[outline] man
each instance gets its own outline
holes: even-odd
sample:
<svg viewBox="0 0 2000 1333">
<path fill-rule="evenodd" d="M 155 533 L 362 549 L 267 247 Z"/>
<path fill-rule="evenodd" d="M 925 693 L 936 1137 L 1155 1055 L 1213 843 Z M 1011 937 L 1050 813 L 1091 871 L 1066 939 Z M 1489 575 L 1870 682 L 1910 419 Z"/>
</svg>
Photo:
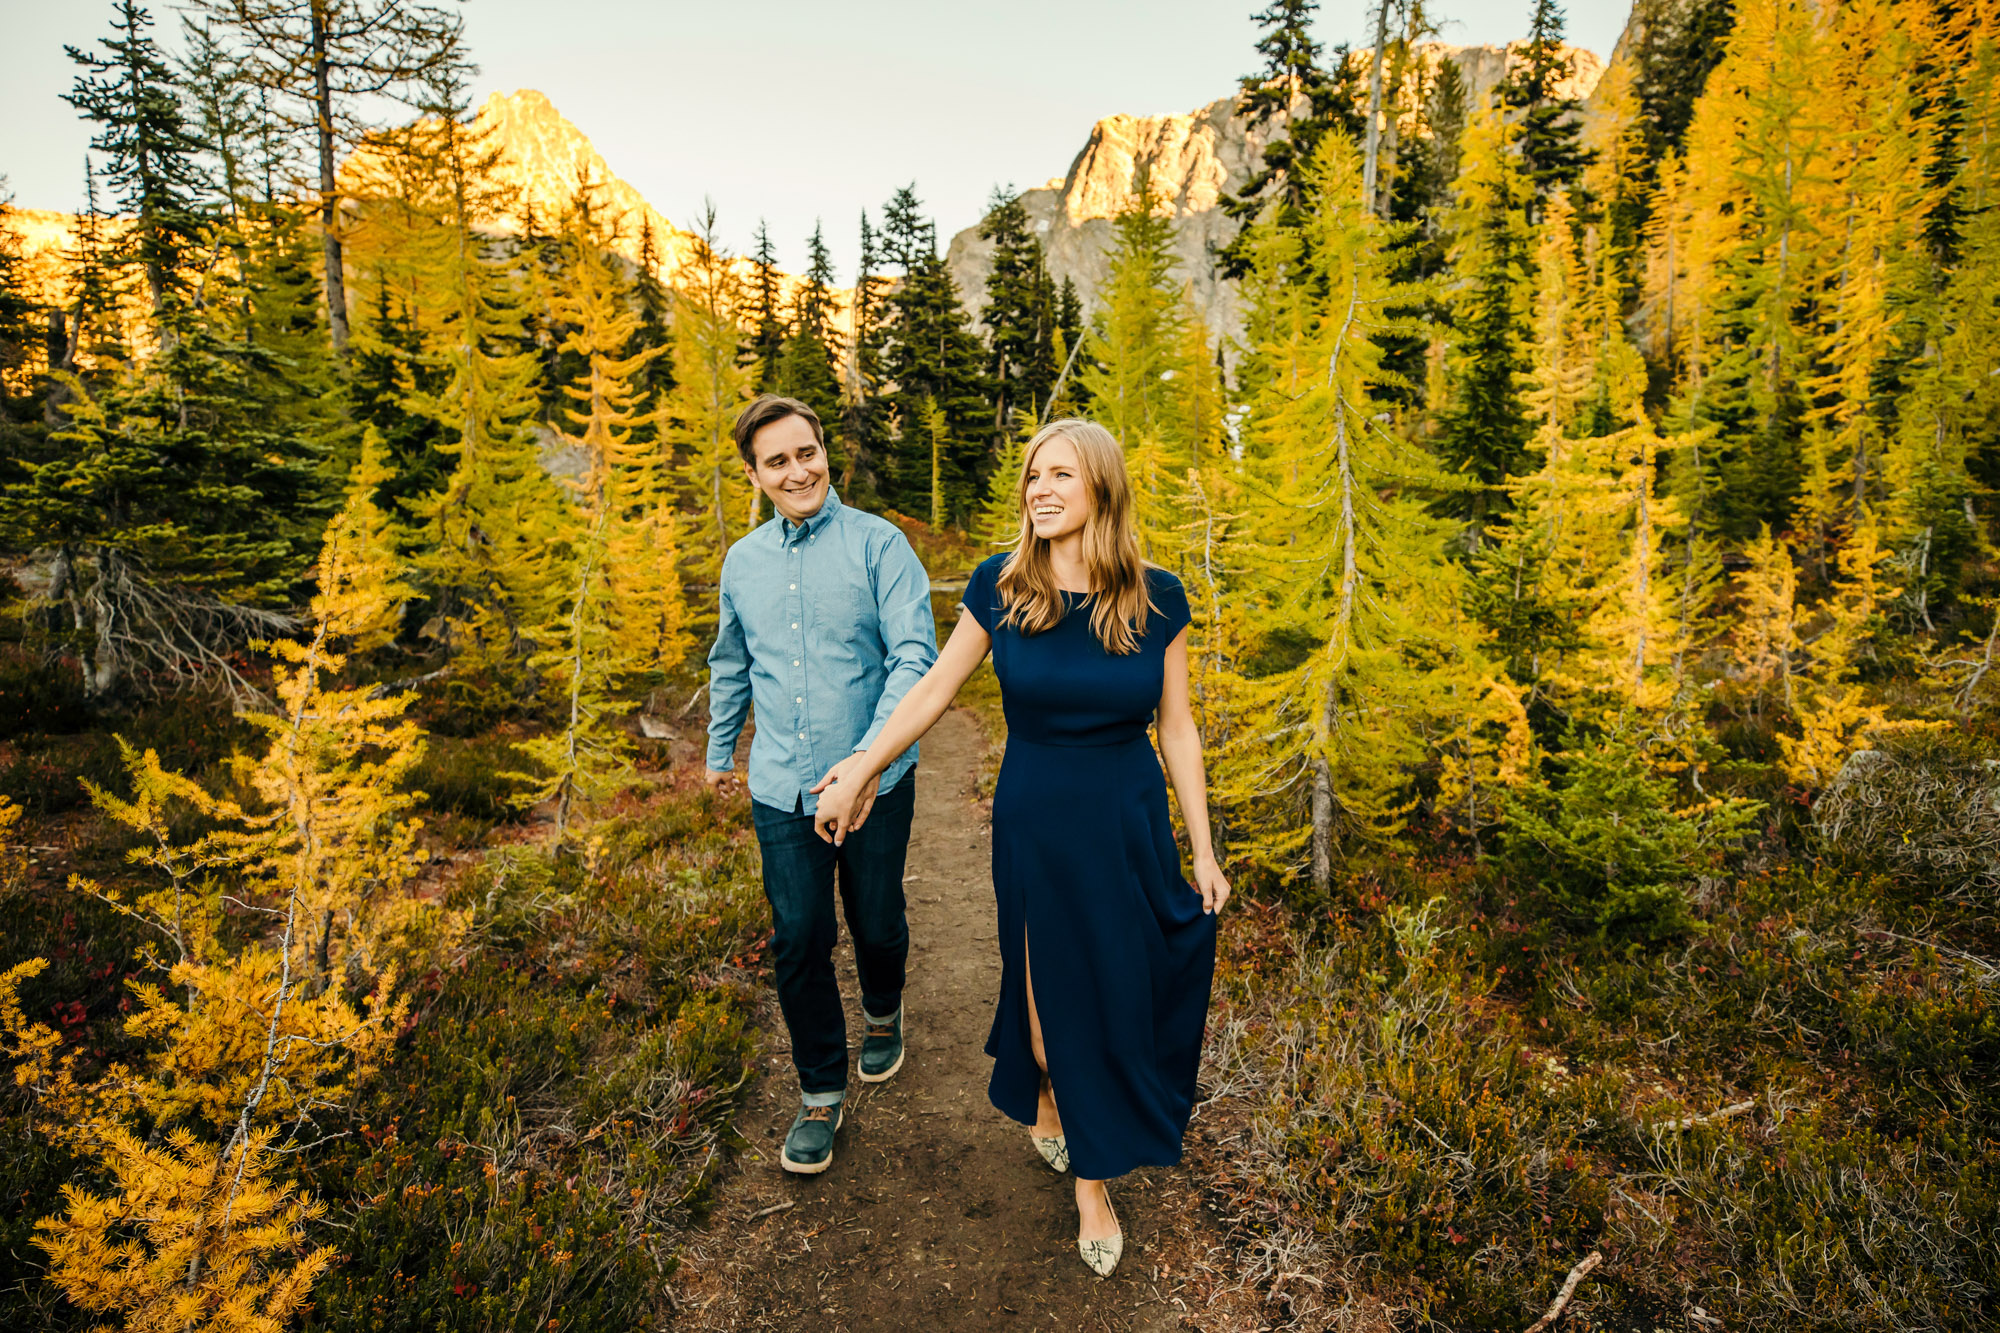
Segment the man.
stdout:
<svg viewBox="0 0 2000 1333">
<path fill-rule="evenodd" d="M 776 516 L 731 546 L 721 567 L 719 632 L 711 655 L 708 782 L 717 788 L 730 781 L 747 705 L 756 711 L 748 782 L 773 920 L 772 959 L 803 1101 L 780 1156 L 786 1170 L 815 1175 L 830 1166 L 847 1082 L 847 1035 L 831 953 L 837 936 L 833 900 L 836 883 L 856 955 L 866 1029 L 858 1065 L 863 1082 L 885 1081 L 901 1067 L 904 1051 L 902 998 L 909 941 L 902 881 L 913 806 L 916 745 L 903 754 L 860 799 L 874 814 L 838 847 L 815 835 L 813 785 L 839 760 L 869 747 L 900 699 L 937 659 L 927 574 L 902 533 L 886 520 L 845 506 L 833 492 L 820 422 L 807 404 L 767 393 L 750 404 L 736 421 L 734 438 L 749 478 L 772 503 Z"/>
</svg>

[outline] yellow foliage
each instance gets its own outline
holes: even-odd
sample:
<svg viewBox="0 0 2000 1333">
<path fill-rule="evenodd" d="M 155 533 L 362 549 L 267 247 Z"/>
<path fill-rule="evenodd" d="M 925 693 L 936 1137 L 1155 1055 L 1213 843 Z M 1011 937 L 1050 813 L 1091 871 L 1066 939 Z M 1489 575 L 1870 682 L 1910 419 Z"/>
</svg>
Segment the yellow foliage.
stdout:
<svg viewBox="0 0 2000 1333">
<path fill-rule="evenodd" d="M 747 492 L 749 514 L 753 521 L 760 492 L 747 484 L 730 431 L 751 392 L 751 375 L 740 362 L 742 282 L 715 242 L 711 215 L 692 242 L 690 257 L 679 271 L 674 305 L 673 356 L 676 383 L 664 408 L 668 436 L 680 458 L 678 482 L 696 517 L 688 526 L 690 568 L 709 581 L 718 577 L 722 558 L 731 543 L 748 529 L 733 520 Z"/>
<path fill-rule="evenodd" d="M 1738 621 L 1729 653 L 1738 683 L 1755 693 L 1776 686 L 1788 707 L 1794 703 L 1793 676 L 1801 643 L 1798 624 L 1797 571 L 1787 545 L 1773 537 L 1767 524 L 1762 526 L 1758 537 L 1745 546 L 1743 553 L 1749 565 L 1736 579 Z"/>
<path fill-rule="evenodd" d="M 417 595 L 403 579 L 403 565 L 398 552 L 403 543 L 399 528 L 374 499 L 375 492 L 396 474 L 386 461 L 386 447 L 379 432 L 371 425 L 365 429 L 360 457 L 351 473 L 345 503 L 326 530 L 318 582 L 318 616 L 337 620 L 344 627 L 347 646 L 353 651 L 367 651 L 388 645 L 397 635 L 403 606 Z"/>
<path fill-rule="evenodd" d="M 679 520 L 674 508 L 671 444 L 664 433 L 660 405 L 646 402 L 635 377 L 650 363 L 670 351 L 664 344 L 625 354 L 640 324 L 602 236 L 580 200 L 564 236 L 565 265 L 550 301 L 552 314 L 571 328 L 561 347 L 584 361 L 583 371 L 563 390 L 575 405 L 564 412 L 575 429 L 558 435 L 584 456 L 584 473 L 571 483 L 584 528 L 604 517 L 600 574 L 609 599 L 609 615 L 618 623 L 619 670 L 666 671 L 682 662 L 690 648 L 679 570 Z"/>
<path fill-rule="evenodd" d="M 383 614 L 380 577 L 352 499 L 323 550 L 311 637 L 274 644 L 276 712 L 250 717 L 270 741 L 249 772 L 253 808 L 218 798 L 120 741 L 133 791 L 129 799 L 94 789 L 98 807 L 139 836 L 129 860 L 149 873 L 146 885 L 130 891 L 71 881 L 150 928 L 136 960 L 158 978 L 134 981 L 127 1031 L 143 1050 L 135 1065 L 115 1064 L 85 1083 L 54 1032 L 25 1018 L 17 988 L 43 968 L 39 959 L 0 975 L 0 1030 L 20 1083 L 37 1093 L 43 1131 L 96 1162 L 110 1192 L 65 1187 L 63 1213 L 37 1224 L 52 1279 L 77 1306 L 129 1329 L 274 1333 L 294 1320 L 333 1252 L 307 1247 L 304 1232 L 322 1208 L 291 1185 L 274 1180 L 280 1128 L 345 1097 L 380 1064 L 409 1005 L 396 985 L 402 957 L 418 947 L 438 948 L 458 925 L 407 894 L 417 824 L 406 816 L 414 797 L 400 789 L 421 752 L 421 732 L 402 715 L 410 697 L 335 686 L 345 661 L 330 645 L 362 636 Z M 220 929 L 225 898 L 249 914 L 250 939 L 233 943 Z M 209 828 L 190 842 L 175 837 L 174 818 L 185 807 Z"/>
<path fill-rule="evenodd" d="M 1865 701 L 1862 689 L 1853 683 L 1857 659 L 1882 601 L 1897 595 L 1898 589 L 1881 587 L 1880 566 L 1885 558 L 1872 517 L 1865 515 L 1863 523 L 1838 556 L 1842 577 L 1819 611 L 1827 623 L 1809 640 L 1810 677 L 1799 691 L 1795 710 L 1801 731 L 1798 737 L 1779 735 L 1784 770 L 1793 782 L 1809 788 L 1823 787 L 1834 778 L 1865 732 L 1884 723 L 1885 709 Z"/>
<path fill-rule="evenodd" d="M 39 1243 L 49 1257 L 49 1277 L 75 1306 L 89 1313 L 117 1315 L 116 1327 L 138 1333 L 281 1333 L 304 1310 L 312 1283 L 336 1256 L 331 1247 L 308 1248 L 304 1229 L 325 1211 L 291 1184 L 273 1181 L 273 1132 L 264 1129 L 228 1152 L 219 1152 L 183 1128 L 152 1145 L 121 1127 L 104 1134 L 102 1160 L 112 1188 L 107 1196 L 66 1184 L 64 1214 L 38 1223 Z"/>
</svg>

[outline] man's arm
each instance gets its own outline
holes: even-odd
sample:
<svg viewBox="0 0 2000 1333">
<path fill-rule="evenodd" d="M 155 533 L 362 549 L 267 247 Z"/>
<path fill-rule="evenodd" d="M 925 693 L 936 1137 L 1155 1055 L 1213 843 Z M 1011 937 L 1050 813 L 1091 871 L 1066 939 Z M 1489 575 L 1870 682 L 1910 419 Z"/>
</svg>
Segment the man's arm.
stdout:
<svg viewBox="0 0 2000 1333">
<path fill-rule="evenodd" d="M 898 532 L 883 547 L 874 579 L 878 621 L 885 649 L 886 680 L 867 731 L 854 747 L 857 752 L 866 750 L 874 741 L 905 694 L 921 679 L 938 658 L 928 575 L 905 537 Z"/>
<path fill-rule="evenodd" d="M 710 709 L 706 766 L 711 775 L 733 773 L 735 750 L 747 717 L 750 701 L 749 656 L 744 632 L 725 587 L 719 592 L 719 617 L 716 641 L 708 657 Z"/>
</svg>

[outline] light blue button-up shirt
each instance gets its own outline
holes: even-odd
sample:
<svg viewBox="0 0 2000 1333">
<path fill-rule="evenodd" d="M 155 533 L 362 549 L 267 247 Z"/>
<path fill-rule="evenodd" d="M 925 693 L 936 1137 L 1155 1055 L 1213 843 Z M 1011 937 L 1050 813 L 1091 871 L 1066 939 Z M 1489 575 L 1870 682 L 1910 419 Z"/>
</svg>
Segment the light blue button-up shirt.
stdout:
<svg viewBox="0 0 2000 1333">
<path fill-rule="evenodd" d="M 752 799 L 783 810 L 816 811 L 817 797 L 808 791 L 837 761 L 871 745 L 896 705 L 937 659 L 935 627 L 926 572 L 901 531 L 883 518 L 844 506 L 830 486 L 821 510 L 801 524 L 776 516 L 731 545 L 721 569 L 719 630 L 711 655 L 708 769 L 727 772 L 751 706 L 757 723 L 748 760 Z M 883 773 L 879 786 L 886 791 L 918 762 L 914 744 Z"/>
</svg>

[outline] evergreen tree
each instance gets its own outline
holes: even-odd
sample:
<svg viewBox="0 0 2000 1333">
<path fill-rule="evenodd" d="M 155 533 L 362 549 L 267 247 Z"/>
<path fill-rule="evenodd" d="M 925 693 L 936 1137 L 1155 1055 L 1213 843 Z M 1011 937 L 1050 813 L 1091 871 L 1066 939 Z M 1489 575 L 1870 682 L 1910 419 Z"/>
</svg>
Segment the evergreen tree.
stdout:
<svg viewBox="0 0 2000 1333">
<path fill-rule="evenodd" d="M 187 290 L 189 254 L 200 245 L 205 224 L 200 198 L 206 184 L 195 160 L 201 146 L 187 128 L 172 69 L 150 35 L 152 17 L 133 0 L 116 0 L 112 36 L 104 41 L 104 55 L 65 46 L 69 58 L 84 69 L 64 98 L 98 126 L 91 146 L 103 154 L 114 197 L 133 223 L 122 236 L 120 259 L 135 263 L 143 277 L 156 334 L 165 341 L 176 335 L 167 303 Z"/>
<path fill-rule="evenodd" d="M 989 335 L 986 373 L 994 395 L 994 440 L 996 450 L 1004 450 L 1012 434 L 1011 423 L 1016 410 L 1040 418 L 1060 367 L 1054 355 L 1058 295 L 1045 267 L 1043 249 L 1018 194 L 997 191 L 979 228 L 980 237 L 993 243 L 992 267 L 985 287 L 986 303 L 980 315 Z"/>
<path fill-rule="evenodd" d="M 1351 68 L 1345 44 L 1334 48 L 1328 61 L 1321 63 L 1322 48 L 1309 32 L 1317 0 L 1277 0 L 1251 18 L 1262 30 L 1255 49 L 1265 58 L 1261 69 L 1240 79 L 1237 109 L 1253 126 L 1262 127 L 1275 118 L 1282 132 L 1265 145 L 1260 165 L 1236 192 L 1220 200 L 1225 213 L 1245 227 L 1270 206 L 1282 226 L 1299 227 L 1307 191 L 1306 168 L 1322 138 L 1333 132 L 1358 140 L 1364 132 L 1357 72 Z M 1248 270 L 1247 229 L 1217 253 L 1223 275 L 1240 279 Z"/>
<path fill-rule="evenodd" d="M 1437 411 L 1439 455 L 1469 485 L 1447 497 L 1446 510 L 1466 520 L 1468 545 L 1476 550 L 1485 532 L 1506 508 L 1505 479 L 1521 470 L 1531 430 L 1521 393 L 1525 357 L 1528 280 L 1526 209 L 1530 188 L 1513 155 L 1518 131 L 1494 112 L 1478 113 L 1465 133 L 1462 170 L 1451 220 L 1452 328 L 1446 358 L 1449 400 Z"/>
<path fill-rule="evenodd" d="M 340 155 L 370 134 L 370 117 L 389 99 L 433 113 L 439 107 L 438 89 L 454 90 L 471 67 L 462 44 L 462 18 L 442 5 L 403 0 L 206 0 L 194 0 L 188 8 L 208 18 L 214 31 L 234 37 L 246 76 L 281 109 L 286 139 L 309 147 L 308 173 L 315 187 L 329 332 L 334 349 L 344 356 L 349 336 L 349 306 L 346 295 Z"/>
<path fill-rule="evenodd" d="M 639 259 L 633 282 L 633 296 L 639 316 L 627 354 L 635 355 L 647 348 L 671 346 L 671 295 L 660 279 L 661 261 L 651 220 L 647 217 L 642 224 Z M 639 370 L 639 388 L 655 402 L 662 402 L 673 387 L 671 356 L 659 356 L 645 363 Z M 652 429 L 650 424 L 640 429 Z"/>
<path fill-rule="evenodd" d="M 1051 348 L 1052 358 L 1058 366 L 1056 382 L 1052 384 L 1050 402 L 1041 415 L 1043 421 L 1088 413 L 1088 396 L 1076 376 L 1076 367 L 1081 354 L 1086 331 L 1086 323 L 1081 298 L 1071 277 L 1065 276 L 1059 290 L 1056 303 L 1056 337 Z"/>
<path fill-rule="evenodd" d="M 818 223 L 808 241 L 808 268 L 794 293 L 791 330 L 783 345 L 775 391 L 809 404 L 819 416 L 832 467 L 843 466 L 843 398 L 838 366 L 842 340 L 834 321 L 834 269 Z"/>
<path fill-rule="evenodd" d="M 840 434 L 845 450 L 844 465 L 837 479 L 844 493 L 863 503 L 879 503 L 886 487 L 888 405 L 884 399 L 887 299 L 890 282 L 881 271 L 883 260 L 879 233 L 872 229 L 865 209 L 860 218 L 859 262 L 853 295 L 852 336 L 848 346 L 843 388 Z"/>
<path fill-rule="evenodd" d="M 773 391 L 778 379 L 787 332 L 781 309 L 780 277 L 767 227 L 760 218 L 755 234 L 755 248 L 751 257 L 751 334 L 745 354 L 755 358 L 754 384 L 758 393 Z"/>
<path fill-rule="evenodd" d="M 970 328 L 953 279 L 936 249 L 934 224 L 922 216 L 912 187 L 904 187 L 885 208 L 884 254 L 903 266 L 903 277 L 887 298 L 889 316 L 883 370 L 896 387 L 890 401 L 896 432 L 891 448 L 891 467 L 885 499 L 904 512 L 927 512 L 933 497 L 929 474 L 932 440 L 926 421 L 932 408 L 942 414 L 940 513 L 951 523 L 963 522 L 981 494 L 993 451 L 983 350 Z"/>
<path fill-rule="evenodd" d="M 1536 0 L 1529 34 L 1501 91 L 1505 105 L 1521 113 L 1518 147 L 1524 176 L 1540 194 L 1575 185 L 1590 157 L 1580 144 L 1580 105 L 1576 99 L 1557 97 L 1556 86 L 1569 70 L 1563 54 L 1564 13 L 1555 0 Z"/>
<path fill-rule="evenodd" d="M 1633 44 L 1634 90 L 1640 104 L 1648 160 L 1656 161 L 1667 152 L 1679 150 L 1709 74 L 1722 59 L 1735 16 L 1736 0 L 1638 0 L 1629 24 L 1637 39 Z"/>
<path fill-rule="evenodd" d="M 331 448 L 331 383 L 309 361 L 290 362 L 268 292 L 281 246 L 247 250 L 241 299 L 202 303 L 192 284 L 192 247 L 208 233 L 194 191 L 196 142 L 186 131 L 168 68 L 151 42 L 145 12 L 128 3 L 118 7 L 118 32 L 101 56 L 70 52 L 92 74 L 79 78 L 70 99 L 101 126 L 97 138 L 132 221 L 113 238 L 97 213 L 94 177 L 86 173 L 90 208 L 78 233 L 76 295 L 44 409 L 55 433 L 19 457 L 0 497 L 0 523 L 17 549 L 51 551 L 51 596 L 67 604 L 89 696 L 104 700 L 122 689 L 196 680 L 219 684 L 245 701 L 255 694 L 236 668 L 242 643 L 290 623 L 267 608 L 290 600 L 322 525 L 332 477 L 320 467 Z M 141 279 L 151 356 L 135 357 L 107 342 L 119 332 L 118 273 L 135 270 Z"/>
</svg>

